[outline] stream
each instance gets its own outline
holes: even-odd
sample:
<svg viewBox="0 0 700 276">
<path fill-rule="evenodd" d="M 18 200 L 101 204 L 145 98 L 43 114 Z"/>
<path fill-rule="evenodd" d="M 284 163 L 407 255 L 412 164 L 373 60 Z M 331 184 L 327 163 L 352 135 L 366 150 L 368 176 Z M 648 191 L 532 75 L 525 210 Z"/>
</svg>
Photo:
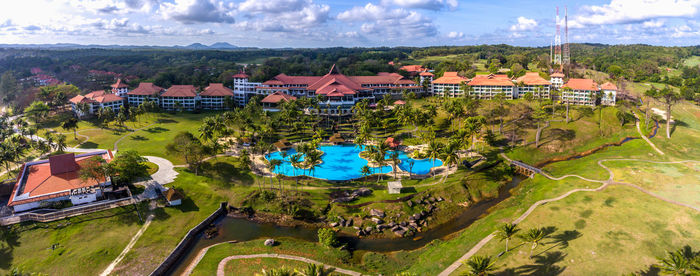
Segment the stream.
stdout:
<svg viewBox="0 0 700 276">
<path fill-rule="evenodd" d="M 378 252 L 388 252 L 402 250 L 413 250 L 424 246 L 434 240 L 447 238 L 452 234 L 464 229 L 480 218 L 488 214 L 489 209 L 511 196 L 510 190 L 518 185 L 525 177 L 517 175 L 508 184 L 500 188 L 498 197 L 492 199 L 481 201 L 467 208 L 458 216 L 452 220 L 434 227 L 427 231 L 417 233 L 414 237 L 373 239 L 369 238 L 358 238 L 354 236 L 339 236 L 340 240 L 348 245 L 351 250 L 358 250 Z M 283 237 L 294 238 L 317 243 L 317 228 L 299 227 L 289 227 L 279 226 L 273 223 L 266 223 L 262 224 L 239 218 L 223 217 L 216 222 L 220 233 L 212 239 L 205 239 L 201 233 L 192 247 L 177 263 L 171 270 L 169 274 L 174 275 L 180 275 L 193 260 L 201 249 L 214 244 L 234 240 L 240 242 L 264 238 L 276 238 Z"/>
</svg>

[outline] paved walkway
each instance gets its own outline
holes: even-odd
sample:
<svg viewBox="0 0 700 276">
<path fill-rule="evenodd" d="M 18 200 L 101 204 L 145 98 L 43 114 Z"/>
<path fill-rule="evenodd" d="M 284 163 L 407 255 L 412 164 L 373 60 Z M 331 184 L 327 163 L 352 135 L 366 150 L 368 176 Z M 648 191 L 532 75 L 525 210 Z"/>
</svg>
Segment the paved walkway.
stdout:
<svg viewBox="0 0 700 276">
<path fill-rule="evenodd" d="M 146 230 L 150 225 L 155 215 L 149 215 L 146 220 L 144 224 L 139 230 L 132 238 L 131 240 L 124 249 L 118 256 L 115 260 L 112 261 L 109 265 L 99 276 L 106 276 L 110 274 L 114 269 L 118 263 L 122 260 L 131 249 Z"/>
<path fill-rule="evenodd" d="M 217 268 L 217 276 L 225 276 L 225 267 L 227 262 L 231 260 L 242 259 L 265 258 L 275 258 L 292 260 L 304 262 L 313 264 L 322 265 L 327 268 L 330 267 L 335 269 L 334 273 L 335 272 L 355 276 L 361 276 L 362 274 L 358 272 L 324 264 L 310 259 L 296 256 L 280 254 L 256 254 L 252 255 L 236 255 L 227 257 L 220 261 Z"/>
<path fill-rule="evenodd" d="M 190 263 L 185 270 L 181 275 L 182 276 L 188 276 L 193 272 L 194 268 L 198 265 L 201 260 L 211 247 L 213 247 L 222 244 L 229 243 L 228 240 L 227 242 L 215 243 L 217 244 L 210 245 L 202 249 L 198 252 L 196 257 Z"/>
<path fill-rule="evenodd" d="M 158 191 L 164 190 L 163 185 L 173 182 L 177 176 L 178 172 L 174 170 L 174 165 L 168 160 L 160 157 L 150 156 L 144 156 L 148 161 L 158 165 L 158 171 L 150 176 L 150 179 L 134 183 L 136 185 L 141 185 L 145 187 L 144 193 L 137 195 L 138 200 L 149 199 L 153 199 L 158 197 L 159 195 Z"/>
<path fill-rule="evenodd" d="M 629 161 L 646 162 L 660 164 L 672 164 L 694 162 L 700 162 L 696 160 L 670 161 L 671 162 L 645 160 L 639 159 L 604 159 L 597 162 L 599 166 L 606 170 L 609 174 L 608 179 L 604 181 L 596 180 L 591 180 L 578 175 L 567 175 L 560 177 L 553 177 L 543 173 L 544 176 L 552 180 L 560 180 L 569 177 L 576 177 L 590 182 L 603 183 L 598 188 L 590 189 L 585 189 L 581 188 L 571 190 L 557 197 L 538 201 L 531 205 L 526 212 L 512 222 L 514 224 L 518 224 L 528 217 L 537 207 L 545 204 L 563 199 L 574 193 L 581 192 L 596 192 L 601 191 L 611 185 L 620 185 L 632 187 L 646 194 L 663 201 L 680 206 L 689 208 L 694 210 L 700 212 L 700 208 L 659 196 L 635 184 L 613 181 L 614 173 L 606 166 L 602 163 L 610 161 Z M 458 269 L 461 265 L 475 254 L 484 246 L 495 237 L 495 232 L 490 234 L 479 242 L 466 253 L 440 273 L 439 276 L 448 276 Z"/>
<path fill-rule="evenodd" d="M 647 136 L 642 133 L 640 125 L 640 120 L 636 112 L 633 112 L 633 114 L 636 119 L 636 127 L 640 135 L 653 149 L 661 155 L 665 155 L 665 153 L 663 152 L 655 146 L 655 145 Z"/>
</svg>

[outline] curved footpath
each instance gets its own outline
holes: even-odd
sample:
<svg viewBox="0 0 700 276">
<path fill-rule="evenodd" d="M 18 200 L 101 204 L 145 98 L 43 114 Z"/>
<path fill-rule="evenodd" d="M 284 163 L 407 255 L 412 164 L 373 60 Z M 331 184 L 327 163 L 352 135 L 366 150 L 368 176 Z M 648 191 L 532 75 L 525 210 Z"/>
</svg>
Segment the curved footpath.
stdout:
<svg viewBox="0 0 700 276">
<path fill-rule="evenodd" d="M 267 258 L 274 258 L 292 260 L 304 262 L 318 265 L 322 265 L 327 268 L 329 267 L 335 269 L 334 273 L 335 272 L 355 276 L 361 276 L 362 274 L 358 272 L 340 268 L 334 266 L 326 265 L 317 261 L 306 258 L 296 256 L 281 254 L 255 254 L 251 255 L 236 255 L 227 257 L 220 261 L 217 268 L 217 276 L 225 276 L 225 267 L 228 261 L 232 260 L 241 259 Z"/>
<path fill-rule="evenodd" d="M 609 178 L 605 181 L 595 180 L 591 180 L 578 175 L 567 175 L 559 177 L 554 177 L 545 173 L 541 174 L 549 179 L 557 181 L 569 177 L 576 177 L 590 182 L 601 183 L 603 184 L 597 188 L 591 189 L 580 188 L 571 190 L 557 197 L 538 201 L 531 205 L 526 212 L 512 222 L 513 224 L 517 224 L 521 222 L 531 214 L 538 206 L 563 199 L 576 192 L 596 192 L 601 191 L 611 185 L 620 185 L 632 187 L 646 194 L 669 203 L 688 208 L 700 212 L 700 208 L 662 197 L 644 189 L 637 185 L 629 183 L 613 181 L 614 175 L 612 171 L 602 163 L 612 161 L 629 161 L 646 162 L 660 164 L 673 164 L 693 162 L 700 162 L 696 160 L 670 161 L 669 162 L 635 159 L 604 159 L 597 162 L 599 166 L 606 170 L 609 174 Z M 440 273 L 439 276 L 448 276 L 458 269 L 463 263 L 469 259 L 491 240 L 495 237 L 496 233 L 494 232 L 483 239 L 457 260 Z M 506 159 L 510 160 L 509 158 L 505 157 Z"/>
</svg>

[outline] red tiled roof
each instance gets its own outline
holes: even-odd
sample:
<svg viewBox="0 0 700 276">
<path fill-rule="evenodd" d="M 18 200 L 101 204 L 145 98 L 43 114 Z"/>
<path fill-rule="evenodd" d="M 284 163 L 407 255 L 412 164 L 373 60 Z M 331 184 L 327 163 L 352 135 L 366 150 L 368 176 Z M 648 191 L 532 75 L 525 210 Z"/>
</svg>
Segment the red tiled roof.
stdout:
<svg viewBox="0 0 700 276">
<path fill-rule="evenodd" d="M 128 88 L 128 85 L 124 83 L 123 83 L 121 79 L 118 79 L 116 83 L 111 85 L 112 88 Z"/>
<path fill-rule="evenodd" d="M 163 97 L 196 97 L 197 95 L 196 88 L 192 85 L 173 85 L 162 94 L 160 95 Z"/>
<path fill-rule="evenodd" d="M 249 77 L 250 76 L 244 73 L 245 72 L 241 72 L 232 76 L 233 78 L 248 79 Z"/>
<path fill-rule="evenodd" d="M 77 104 L 85 102 L 92 102 L 92 100 L 82 95 L 77 95 L 75 96 L 68 101 L 72 102 L 70 103 Z"/>
<path fill-rule="evenodd" d="M 93 91 L 85 95 L 85 97 L 92 99 L 93 99 L 97 97 L 104 96 L 106 94 L 104 90 L 95 90 L 97 91 Z"/>
<path fill-rule="evenodd" d="M 430 77 L 434 76 L 434 74 L 430 72 L 422 72 L 418 75 L 423 76 L 432 76 Z"/>
<path fill-rule="evenodd" d="M 444 72 L 443 76 L 433 81 L 433 83 L 440 84 L 460 84 L 464 82 L 468 82 L 469 80 L 470 79 L 459 76 L 457 72 Z"/>
<path fill-rule="evenodd" d="M 72 189 L 91 187 L 105 181 L 105 178 L 101 178 L 98 182 L 93 179 L 87 180 L 81 179 L 79 173 L 80 169 L 88 159 L 100 156 L 108 162 L 111 162 L 113 155 L 111 151 L 106 151 L 83 154 L 76 157 L 73 153 L 50 157 L 49 160 L 44 160 L 23 164 L 20 175 L 11 195 L 8 206 L 13 206 L 68 195 Z M 16 196 L 23 196 L 17 200 Z"/>
<path fill-rule="evenodd" d="M 222 83 L 210 83 L 204 90 L 200 95 L 203 96 L 232 96 L 234 95 L 232 90 L 226 87 L 224 87 Z"/>
<path fill-rule="evenodd" d="M 599 91 L 598 85 L 591 79 L 569 79 L 569 81 L 562 87 L 566 88 L 570 88 L 574 90 L 582 90 Z"/>
<path fill-rule="evenodd" d="M 83 96 L 78 95 L 70 99 L 70 102 L 75 104 L 84 103 L 88 103 L 97 102 L 102 103 L 118 101 L 122 101 L 125 99 L 115 94 L 109 93 L 104 93 L 106 91 L 98 90 L 89 93 Z"/>
<path fill-rule="evenodd" d="M 499 74 L 497 75 L 491 74 L 487 75 L 478 75 L 473 78 L 469 83 L 470 86 L 514 86 L 513 81 L 505 75 Z"/>
<path fill-rule="evenodd" d="M 406 65 L 399 68 L 402 70 L 409 72 L 422 72 L 428 70 L 420 65 Z"/>
<path fill-rule="evenodd" d="M 115 94 L 108 93 L 98 97 L 93 98 L 96 102 L 103 103 L 119 101 L 123 101 L 125 99 Z"/>
<path fill-rule="evenodd" d="M 540 76 L 539 73 L 535 72 L 527 72 L 525 75 L 520 77 L 516 79 L 517 82 L 521 82 L 525 84 L 526 85 L 550 85 L 551 83 L 545 79 Z"/>
<path fill-rule="evenodd" d="M 271 94 L 265 97 L 265 98 L 260 101 L 263 103 L 278 103 L 281 101 L 287 101 L 296 100 L 297 98 L 293 96 L 283 93 L 278 91 Z"/>
<path fill-rule="evenodd" d="M 610 82 L 607 82 L 601 85 L 601 87 L 602 90 L 613 90 L 617 91 L 618 89 L 616 85 Z"/>
<path fill-rule="evenodd" d="M 393 148 L 399 146 L 401 144 L 400 141 L 397 140 L 392 137 L 388 137 L 385 141 L 386 144 Z"/>
<path fill-rule="evenodd" d="M 556 72 L 550 75 L 550 77 L 564 78 L 566 76 L 562 73 L 560 72 Z"/>
<path fill-rule="evenodd" d="M 142 83 L 144 82 L 140 83 L 138 87 L 128 92 L 128 95 L 152 95 L 157 94 L 163 91 L 164 89 L 151 83 Z"/>
</svg>

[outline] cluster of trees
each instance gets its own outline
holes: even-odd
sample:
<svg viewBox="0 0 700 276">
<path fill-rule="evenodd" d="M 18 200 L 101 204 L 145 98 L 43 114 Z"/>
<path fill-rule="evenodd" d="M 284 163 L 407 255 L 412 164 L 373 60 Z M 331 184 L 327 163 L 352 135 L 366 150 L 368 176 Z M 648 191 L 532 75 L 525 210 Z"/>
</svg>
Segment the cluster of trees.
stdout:
<svg viewBox="0 0 700 276">
<path fill-rule="evenodd" d="M 41 156 L 53 151 L 63 151 L 67 147 L 65 135 L 61 134 L 55 135 L 48 132 L 44 139 L 38 139 L 36 135 L 38 131 L 38 127 L 29 123 L 21 117 L 11 121 L 7 116 L 0 116 L 0 163 L 8 174 L 12 173 L 13 168 L 19 167 L 25 160 L 25 158 L 32 152 L 36 150 Z"/>
<path fill-rule="evenodd" d="M 96 156 L 89 159 L 82 165 L 79 174 L 82 180 L 92 180 L 96 182 L 100 182 L 107 177 L 112 177 L 114 184 L 121 185 L 128 184 L 139 178 L 148 176 L 148 166 L 146 165 L 147 159 L 141 156 L 135 151 L 120 151 L 116 157 L 112 161 L 108 163 L 100 156 Z"/>
<path fill-rule="evenodd" d="M 312 264 L 308 264 L 306 268 L 301 270 L 297 269 L 292 270 L 284 266 L 278 268 L 266 269 L 262 269 L 260 273 L 254 274 L 257 276 L 327 276 L 334 275 L 335 268 L 329 267 L 327 268 L 322 265 Z"/>
</svg>

